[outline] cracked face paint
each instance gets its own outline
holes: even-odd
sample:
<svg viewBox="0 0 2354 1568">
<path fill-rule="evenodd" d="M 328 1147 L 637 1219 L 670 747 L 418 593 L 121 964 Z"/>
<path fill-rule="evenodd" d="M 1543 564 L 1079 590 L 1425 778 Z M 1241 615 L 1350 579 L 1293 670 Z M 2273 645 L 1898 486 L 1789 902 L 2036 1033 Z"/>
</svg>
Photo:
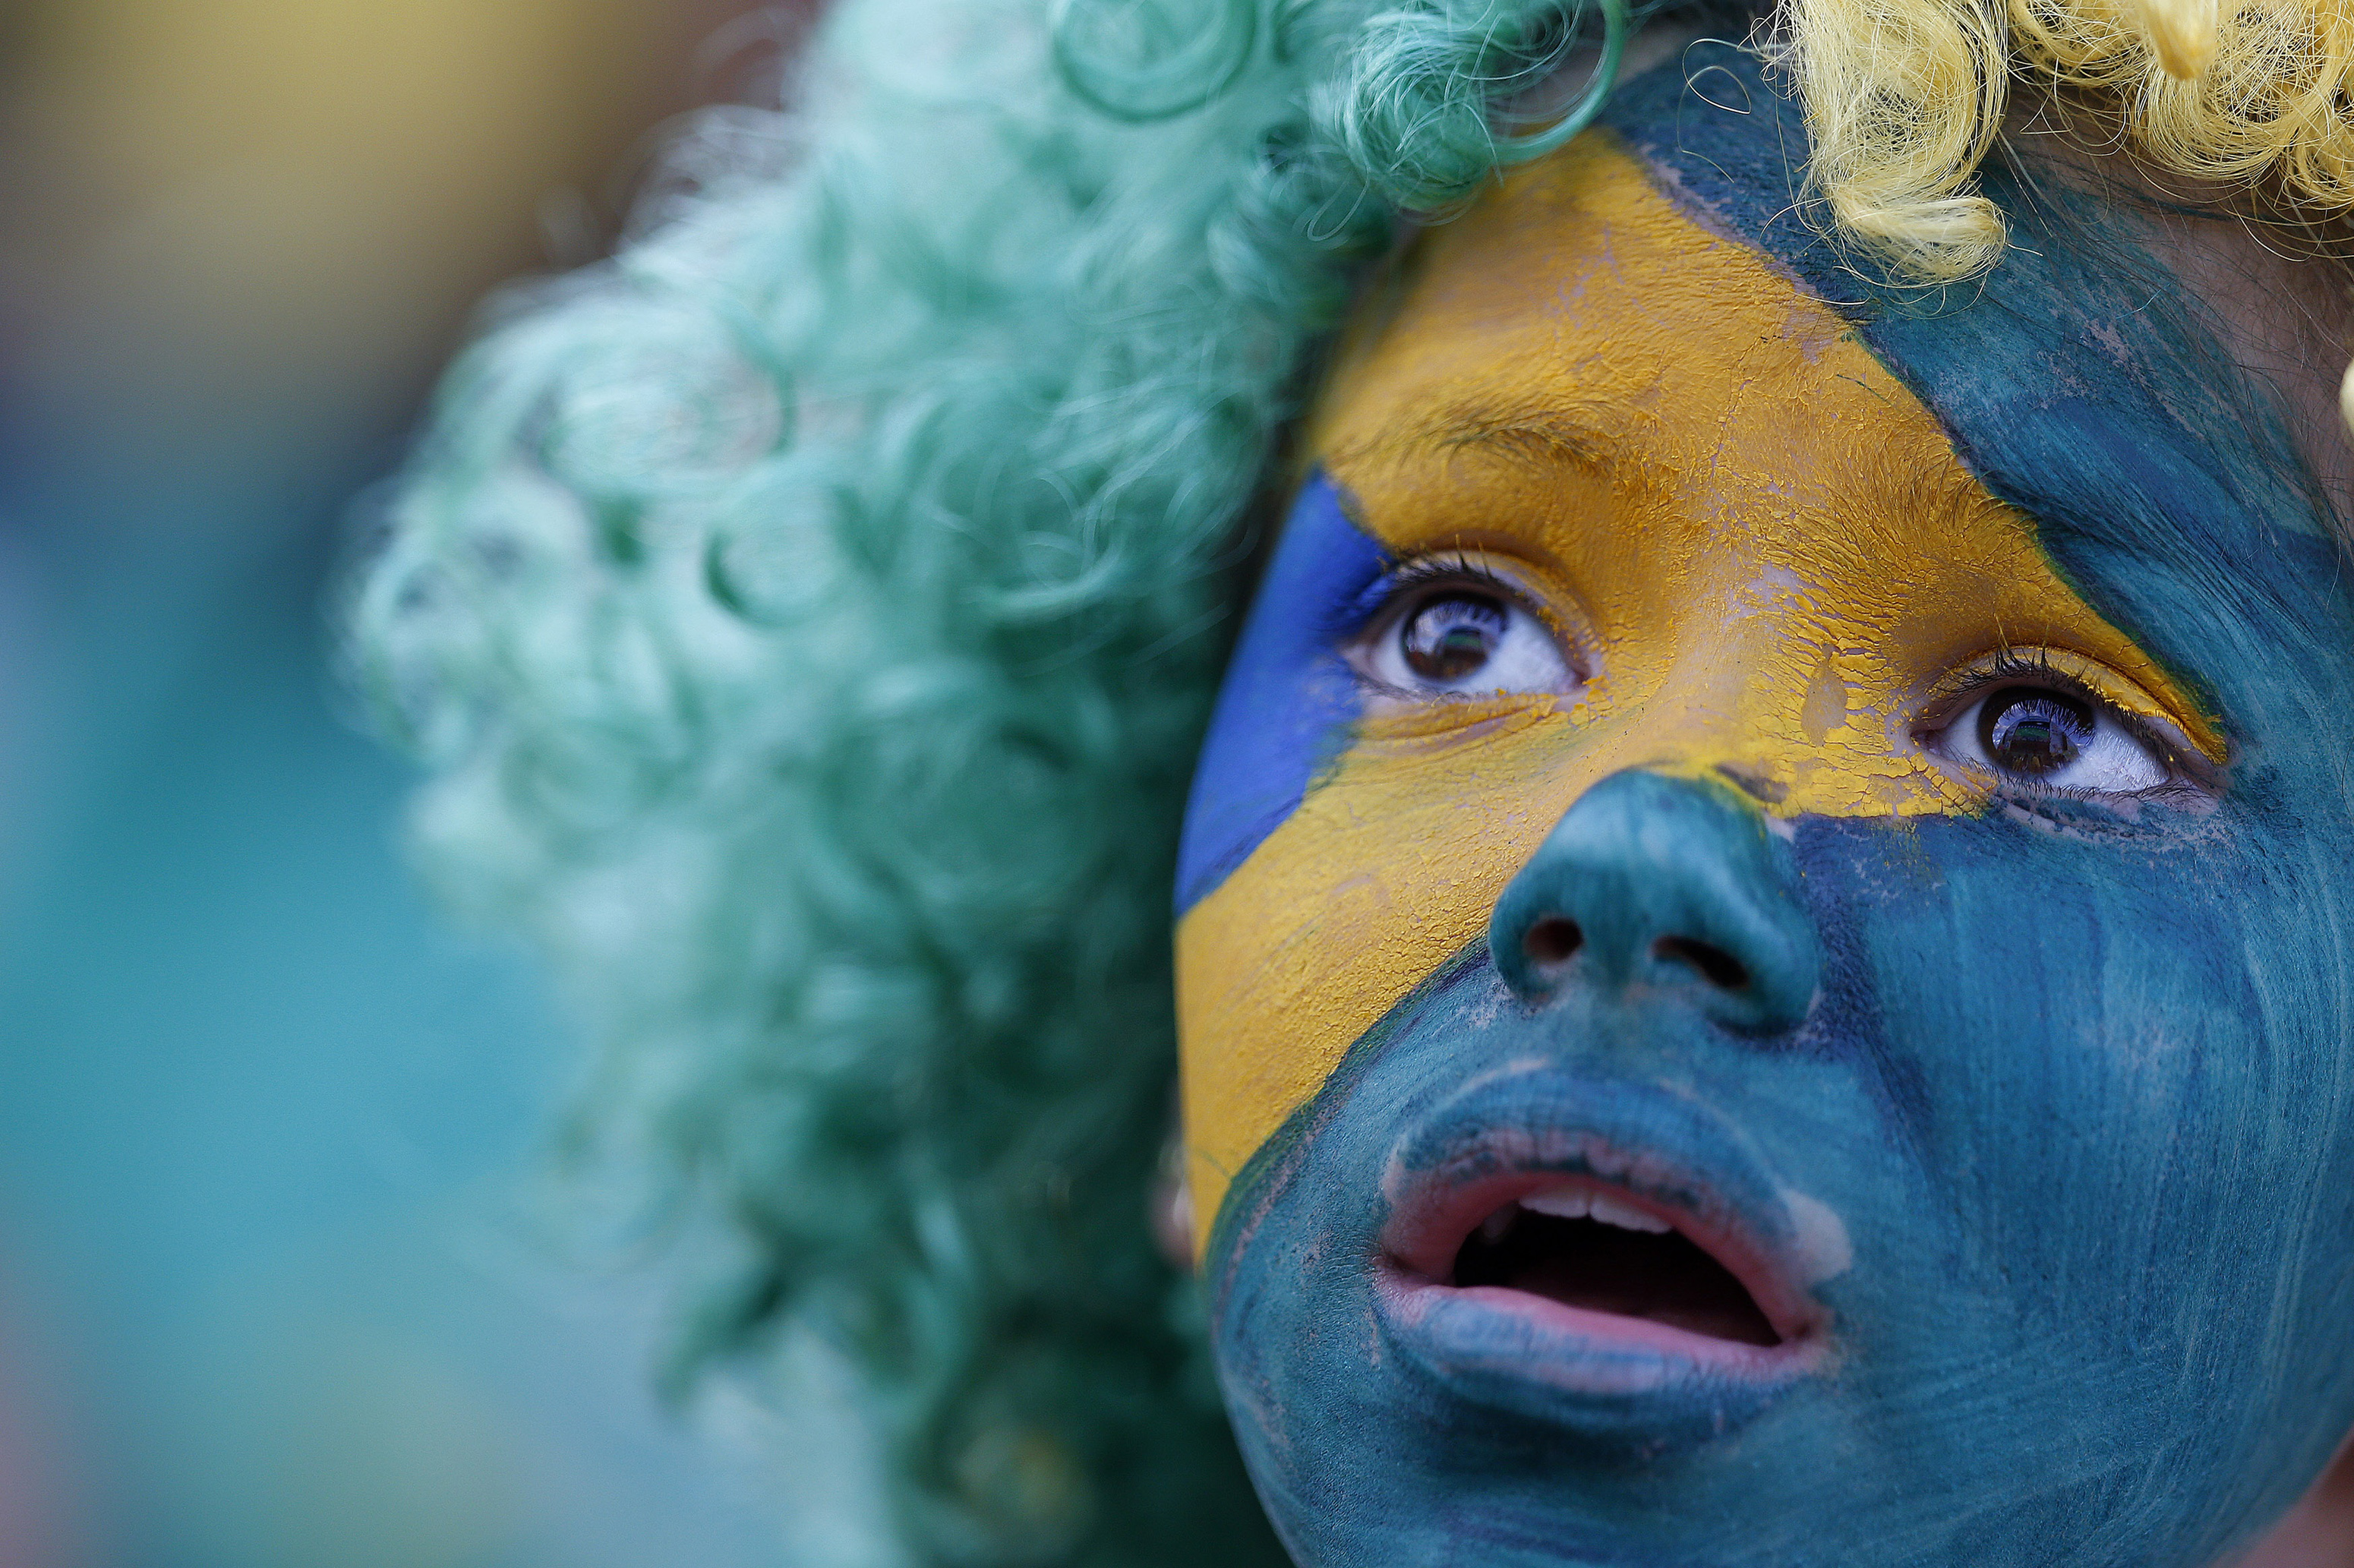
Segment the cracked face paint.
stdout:
<svg viewBox="0 0 2354 1568">
<path fill-rule="evenodd" d="M 2354 844 L 2342 752 L 2354 624 L 2285 437 L 2196 324 L 2153 300 L 2127 218 L 2071 228 L 1998 173 L 2022 242 L 1978 297 L 1940 311 L 1870 295 L 1791 210 L 1803 129 L 1744 55 L 1707 46 L 1622 91 L 1608 123 L 1430 234 L 1365 311 L 1310 425 L 1316 460 L 1240 642 L 1188 811 L 1178 943 L 1189 1164 L 1228 1402 L 1268 1510 L 1301 1562 L 2209 1563 L 2287 1507 L 2354 1420 L 2354 1107 L 2337 892 Z"/>
</svg>

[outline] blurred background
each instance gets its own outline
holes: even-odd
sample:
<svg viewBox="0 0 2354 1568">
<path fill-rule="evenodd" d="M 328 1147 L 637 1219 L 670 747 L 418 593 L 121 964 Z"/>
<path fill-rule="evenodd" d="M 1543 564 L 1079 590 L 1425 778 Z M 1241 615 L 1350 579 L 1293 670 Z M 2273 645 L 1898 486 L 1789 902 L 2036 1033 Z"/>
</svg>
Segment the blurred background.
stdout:
<svg viewBox="0 0 2354 1568">
<path fill-rule="evenodd" d="M 333 685 L 322 601 L 355 495 L 396 465 L 434 375 L 493 283 L 593 259 L 609 244 L 663 124 L 703 103 L 762 101 L 805 16 L 726 0 L 0 0 L 0 1568 L 643 1568 L 864 1563 L 863 1469 L 822 1404 L 774 1409 L 722 1390 L 668 1411 L 652 1394 L 664 1296 L 657 1280 L 564 1244 L 538 1160 L 577 1064 L 523 963 L 441 930 L 404 876 L 395 834 L 405 770 L 349 728 Z"/>
</svg>

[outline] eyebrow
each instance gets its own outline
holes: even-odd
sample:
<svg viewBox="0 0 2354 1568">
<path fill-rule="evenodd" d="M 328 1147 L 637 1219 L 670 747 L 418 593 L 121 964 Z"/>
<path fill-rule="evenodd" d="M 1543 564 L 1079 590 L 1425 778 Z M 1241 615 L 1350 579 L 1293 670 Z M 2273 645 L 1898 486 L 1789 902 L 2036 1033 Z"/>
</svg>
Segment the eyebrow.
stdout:
<svg viewBox="0 0 2354 1568">
<path fill-rule="evenodd" d="M 1532 405 L 1475 396 L 1434 408 L 1428 415 L 1331 454 L 1332 461 L 1403 462 L 1469 451 L 1497 456 L 1541 474 L 1566 467 L 1599 474 L 1647 482 L 1660 472 L 1658 465 L 1628 434 L 1647 421 L 1640 410 L 1600 400 Z"/>
<path fill-rule="evenodd" d="M 1690 484 L 1691 474 L 1660 460 L 1641 439 L 1653 417 L 1641 408 L 1614 399 L 1575 397 L 1541 403 L 1501 397 L 1483 390 L 1436 407 L 1426 416 L 1326 453 L 1327 466 L 1366 462 L 1399 465 L 1469 451 L 1490 455 L 1539 480 L 1556 477 L 1565 469 L 1594 476 L 1626 489 L 1666 495 Z M 1910 504 L 1916 511 L 1978 503 L 2018 504 L 1994 495 L 1947 432 L 1947 449 L 1953 461 L 1908 474 Z M 2031 505 L 2025 508 L 2033 525 L 2042 514 Z"/>
</svg>

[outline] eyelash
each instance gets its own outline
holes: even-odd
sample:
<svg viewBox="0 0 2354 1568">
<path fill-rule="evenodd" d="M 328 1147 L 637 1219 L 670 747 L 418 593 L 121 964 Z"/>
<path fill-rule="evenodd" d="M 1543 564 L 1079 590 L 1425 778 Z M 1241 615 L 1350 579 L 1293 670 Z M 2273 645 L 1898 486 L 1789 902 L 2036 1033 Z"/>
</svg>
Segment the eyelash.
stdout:
<svg viewBox="0 0 2354 1568">
<path fill-rule="evenodd" d="M 2140 793 L 2150 795 L 2190 787 L 2179 746 L 2079 677 L 2041 660 L 2006 649 L 1942 682 L 1934 700 L 1949 715 L 1925 734 L 1941 736 L 1976 700 L 2011 684 L 2031 683 L 2061 692 L 2101 712 L 2163 762 L 2170 776 L 2168 782 Z M 2049 799 L 2088 800 L 2109 799 L 2096 791 L 2021 779 L 2005 779 L 2004 792 Z"/>
<path fill-rule="evenodd" d="M 1382 578 L 1373 590 L 1374 599 L 1370 613 L 1363 617 L 1360 629 L 1394 611 L 1418 590 L 1436 585 L 1456 586 L 1474 585 L 1526 608 L 1525 593 L 1488 568 L 1460 556 L 1452 560 L 1426 555 L 1400 566 Z"/>
<path fill-rule="evenodd" d="M 1382 638 L 1394 635 L 1422 602 L 1447 590 L 1469 590 L 1496 597 L 1535 623 L 1553 642 L 1567 675 L 1581 683 L 1591 678 L 1591 672 L 1575 644 L 1522 586 L 1484 566 L 1466 553 L 1449 556 L 1425 555 L 1400 564 L 1369 587 L 1360 597 L 1352 611 L 1341 618 L 1341 640 L 1362 650 Z"/>
</svg>

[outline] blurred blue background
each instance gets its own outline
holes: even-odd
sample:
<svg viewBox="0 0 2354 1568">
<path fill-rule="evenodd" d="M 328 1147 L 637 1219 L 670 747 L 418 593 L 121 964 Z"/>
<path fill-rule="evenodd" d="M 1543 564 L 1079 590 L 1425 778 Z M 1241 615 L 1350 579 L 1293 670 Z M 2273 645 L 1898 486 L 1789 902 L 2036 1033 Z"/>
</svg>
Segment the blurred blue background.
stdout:
<svg viewBox="0 0 2354 1568">
<path fill-rule="evenodd" d="M 667 1297 L 659 1277 L 567 1243 L 567 1197 L 541 1173 L 546 1138 L 578 1064 L 522 961 L 443 930 L 403 874 L 396 834 L 405 769 L 351 729 L 334 685 L 323 603 L 355 494 L 396 464 L 425 390 L 486 287 L 599 252 L 663 122 L 699 102 L 759 94 L 791 25 L 732 0 L 23 0 L 0 11 L 0 1568 L 547 1568 L 865 1563 L 856 1452 L 817 1401 L 779 1409 L 723 1389 L 666 1412 L 651 1393 Z"/>
</svg>

